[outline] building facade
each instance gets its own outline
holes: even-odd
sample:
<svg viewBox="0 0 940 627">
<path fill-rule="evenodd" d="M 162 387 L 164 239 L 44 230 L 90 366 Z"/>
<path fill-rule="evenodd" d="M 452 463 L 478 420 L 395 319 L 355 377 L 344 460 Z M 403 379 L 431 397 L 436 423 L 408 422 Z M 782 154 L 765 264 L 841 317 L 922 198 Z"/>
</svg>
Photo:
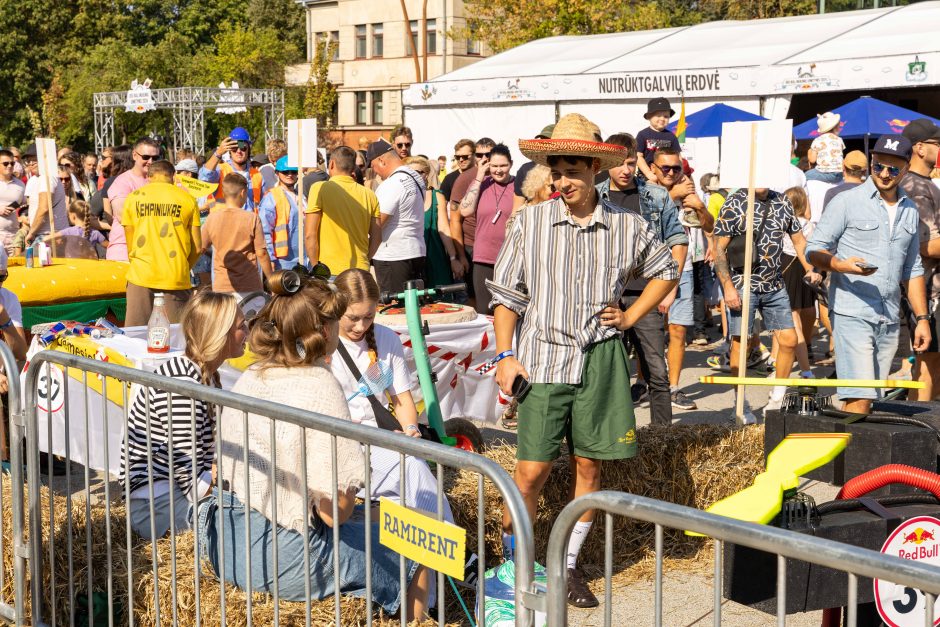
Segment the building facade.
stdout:
<svg viewBox="0 0 940 627">
<path fill-rule="evenodd" d="M 354 147 L 383 135 L 402 121 L 402 89 L 471 64 L 485 56 L 487 52 L 484 45 L 472 39 L 451 39 L 446 34 L 465 26 L 463 0 L 405 0 L 406 20 L 400 0 L 297 0 L 306 10 L 307 38 L 307 63 L 288 67 L 286 79 L 289 85 L 304 85 L 308 81 L 318 42 L 328 39 L 338 43 L 329 71 L 329 78 L 337 86 L 338 100 L 333 121 L 333 140 Z"/>
</svg>

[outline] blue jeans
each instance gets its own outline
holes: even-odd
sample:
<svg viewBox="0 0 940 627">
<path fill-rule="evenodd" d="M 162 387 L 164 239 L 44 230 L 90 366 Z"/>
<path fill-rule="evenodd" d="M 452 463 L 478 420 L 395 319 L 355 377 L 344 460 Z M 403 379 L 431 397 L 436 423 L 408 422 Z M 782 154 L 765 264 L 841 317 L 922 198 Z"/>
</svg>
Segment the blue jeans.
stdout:
<svg viewBox="0 0 940 627">
<path fill-rule="evenodd" d="M 307 538 L 300 532 L 275 525 L 259 511 L 246 507 L 232 492 L 222 492 L 221 506 L 216 491 L 199 503 L 198 510 L 199 545 L 205 558 L 209 560 L 216 575 L 244 590 L 248 588 L 273 594 L 275 578 L 280 598 L 292 601 L 305 601 L 305 582 L 309 576 L 311 599 L 321 600 L 334 594 L 333 529 L 314 516 L 311 521 Z M 339 579 L 341 593 L 364 598 L 366 594 L 365 527 L 362 506 L 357 506 L 352 516 L 339 527 Z M 379 543 L 379 525 L 377 521 L 371 524 L 371 567 L 373 600 L 391 615 L 398 611 L 401 601 L 399 555 Z M 250 575 L 246 574 L 245 536 L 250 520 Z M 407 581 L 411 581 L 417 568 L 417 563 L 406 560 Z M 272 549 L 276 541 L 278 550 L 278 560 L 275 568 Z M 220 510 L 225 538 L 219 538 Z M 219 554 L 221 544 L 224 572 L 220 574 Z M 309 572 L 305 569 L 304 554 L 309 554 Z"/>
<path fill-rule="evenodd" d="M 756 309 L 760 308 L 764 328 L 770 331 L 794 328 L 789 297 L 784 287 L 771 292 L 763 293 L 751 292 L 749 322 L 751 326 L 750 331 L 754 332 L 754 315 Z M 742 310 L 727 309 L 730 336 L 741 336 Z M 741 299 L 743 304 L 743 293 Z"/>
<path fill-rule="evenodd" d="M 675 299 L 670 308 L 668 314 L 668 320 L 669 324 L 680 325 L 688 327 L 694 325 L 693 288 L 693 270 L 691 267 L 682 271 Z"/>
<path fill-rule="evenodd" d="M 830 312 L 835 348 L 837 378 L 842 379 L 870 379 L 879 380 L 886 379 L 890 372 L 892 360 L 897 350 L 900 324 L 840 315 L 835 312 Z M 838 387 L 837 392 L 839 399 L 879 399 L 883 390 L 874 388 L 850 388 Z"/>
</svg>

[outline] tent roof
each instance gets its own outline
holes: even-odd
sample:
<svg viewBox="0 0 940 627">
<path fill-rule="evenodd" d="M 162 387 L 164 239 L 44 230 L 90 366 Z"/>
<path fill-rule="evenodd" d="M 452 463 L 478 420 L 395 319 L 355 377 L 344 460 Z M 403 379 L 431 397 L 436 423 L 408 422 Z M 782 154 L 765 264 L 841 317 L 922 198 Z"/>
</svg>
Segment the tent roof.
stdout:
<svg viewBox="0 0 940 627">
<path fill-rule="evenodd" d="M 936 38 L 936 26 L 940 21 L 940 0 L 934 0 L 897 7 L 759 20 L 711 22 L 685 27 L 600 35 L 551 37 L 527 43 L 439 77 L 431 82 L 497 79 L 511 77 L 652 71 L 698 68 L 765 67 L 780 64 L 810 63 L 847 59 L 921 54 L 940 51 L 940 38 Z"/>
</svg>

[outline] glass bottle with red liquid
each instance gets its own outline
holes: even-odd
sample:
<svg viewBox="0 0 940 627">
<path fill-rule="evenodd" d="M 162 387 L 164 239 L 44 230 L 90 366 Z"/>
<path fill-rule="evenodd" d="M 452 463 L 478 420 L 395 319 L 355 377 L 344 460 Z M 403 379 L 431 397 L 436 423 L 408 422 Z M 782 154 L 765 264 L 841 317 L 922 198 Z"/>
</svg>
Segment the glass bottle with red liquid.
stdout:
<svg viewBox="0 0 940 627">
<path fill-rule="evenodd" d="M 148 353 L 165 353 L 169 351 L 170 347 L 170 324 L 167 316 L 165 312 L 165 302 L 163 293 L 155 293 L 154 298 L 153 309 L 147 325 L 147 349 Z"/>
</svg>

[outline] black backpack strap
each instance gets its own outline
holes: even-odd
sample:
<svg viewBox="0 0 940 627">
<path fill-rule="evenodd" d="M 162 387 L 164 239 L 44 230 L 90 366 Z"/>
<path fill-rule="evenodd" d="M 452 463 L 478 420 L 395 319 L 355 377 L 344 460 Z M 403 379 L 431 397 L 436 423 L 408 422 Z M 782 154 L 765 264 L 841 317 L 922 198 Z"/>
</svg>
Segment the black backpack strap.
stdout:
<svg viewBox="0 0 940 627">
<path fill-rule="evenodd" d="M 393 431 L 401 431 L 402 427 L 386 407 L 384 407 L 374 395 L 370 393 L 367 397 L 373 410 L 377 424 L 380 428 Z M 343 359 L 347 367 L 350 371 L 357 381 L 362 378 L 362 374 L 348 352 L 340 339 L 337 351 Z"/>
</svg>

